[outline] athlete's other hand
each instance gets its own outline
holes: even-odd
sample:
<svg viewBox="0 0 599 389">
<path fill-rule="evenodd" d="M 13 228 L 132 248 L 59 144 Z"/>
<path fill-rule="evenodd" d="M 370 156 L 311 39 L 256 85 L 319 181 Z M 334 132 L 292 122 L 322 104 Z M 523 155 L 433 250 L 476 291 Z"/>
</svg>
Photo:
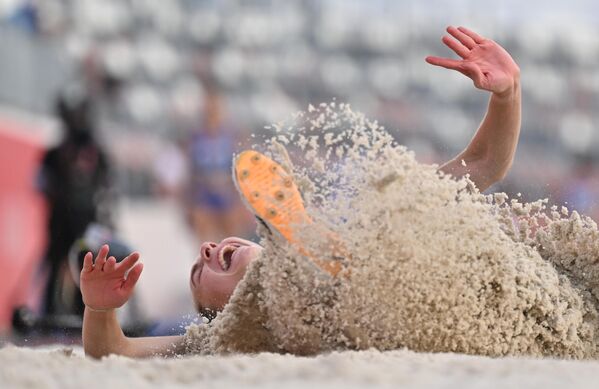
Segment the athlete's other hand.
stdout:
<svg viewBox="0 0 599 389">
<path fill-rule="evenodd" d="M 92 261 L 93 255 L 90 251 L 84 256 L 83 268 L 80 275 L 80 286 L 84 304 L 92 309 L 99 310 L 108 310 L 120 307 L 127 302 L 131 295 L 134 287 L 141 274 L 143 267 L 143 263 L 138 262 L 140 255 L 136 252 L 132 253 L 119 263 L 117 263 L 115 257 L 111 256 L 107 258 L 110 246 L 104 244 L 99 251 L 95 261 Z"/>
</svg>

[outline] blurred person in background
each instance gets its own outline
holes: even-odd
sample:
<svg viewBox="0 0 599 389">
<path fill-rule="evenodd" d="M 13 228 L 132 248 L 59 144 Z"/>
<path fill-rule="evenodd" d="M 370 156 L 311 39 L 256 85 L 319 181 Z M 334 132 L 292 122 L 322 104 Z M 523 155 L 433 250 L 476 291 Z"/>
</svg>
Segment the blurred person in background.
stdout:
<svg viewBox="0 0 599 389">
<path fill-rule="evenodd" d="M 10 23 L 24 31 L 35 34 L 40 32 L 40 23 L 36 1 L 28 0 L 18 2 L 14 10 L 9 18 Z"/>
<path fill-rule="evenodd" d="M 236 150 L 238 130 L 226 122 L 222 98 L 216 91 L 212 90 L 207 94 L 204 105 L 204 111 L 201 125 L 192 132 L 188 141 L 187 150 L 189 158 L 190 168 L 186 200 L 188 218 L 194 233 L 198 241 L 213 240 L 217 241 L 227 236 L 239 235 L 245 237 L 252 228 L 248 221 L 248 213 L 242 206 L 237 195 L 231 178 L 232 156 Z"/>
<path fill-rule="evenodd" d="M 45 265 L 49 273 L 44 306 L 46 315 L 53 315 L 70 310 L 82 315 L 83 309 L 81 300 L 65 302 L 72 308 L 65 308 L 61 299 L 64 294 L 64 282 L 69 279 L 66 275 L 68 253 L 75 240 L 83 234 L 90 223 L 98 222 L 107 226 L 111 225 L 109 197 L 109 165 L 106 154 L 94 136 L 95 126 L 92 113 L 92 102 L 89 97 L 82 89 L 73 88 L 58 96 L 56 104 L 56 113 L 64 130 L 64 137 L 58 145 L 47 151 L 43 159 L 38 181 L 39 190 L 43 193 L 49 209 L 48 230 L 48 244 L 45 257 Z M 73 296 L 79 297 L 77 291 Z"/>
<path fill-rule="evenodd" d="M 187 180 L 189 175 L 187 169 L 187 159 L 184 151 L 185 145 L 181 142 L 176 140 L 174 141 L 165 141 L 159 149 L 152 166 L 152 170 L 154 181 L 154 193 L 163 199 L 179 201 L 184 196 L 183 189 Z"/>
<path fill-rule="evenodd" d="M 568 208 L 590 217 L 597 222 L 599 222 L 599 169 L 595 166 L 592 155 L 586 154 L 577 156 L 574 165 L 571 170 L 571 174 L 561 187 L 563 188 L 560 194 L 560 199 Z"/>
</svg>

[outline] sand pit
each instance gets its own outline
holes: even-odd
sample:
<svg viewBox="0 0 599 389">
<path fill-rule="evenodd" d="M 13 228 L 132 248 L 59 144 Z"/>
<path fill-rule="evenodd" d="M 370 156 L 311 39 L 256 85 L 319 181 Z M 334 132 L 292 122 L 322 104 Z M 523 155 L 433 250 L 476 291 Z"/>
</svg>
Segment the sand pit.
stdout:
<svg viewBox="0 0 599 389">
<path fill-rule="evenodd" d="M 112 356 L 99 361 L 83 358 L 78 350 L 61 349 L 50 352 L 8 347 L 0 350 L 0 388 L 52 389 L 79 388 L 192 388 L 226 388 L 251 387 L 260 388 L 322 386 L 337 388 L 387 387 L 420 388 L 495 388 L 518 387 L 551 389 L 564 387 L 595 388 L 599 377 L 599 362 L 582 362 L 509 358 L 495 359 L 462 355 L 417 353 L 405 350 L 382 352 L 375 351 L 337 352 L 308 358 L 268 353 L 253 355 L 213 356 L 199 356 L 170 360 L 163 359 L 137 360 Z"/>
<path fill-rule="evenodd" d="M 190 325 L 186 338 L 189 354 L 201 354 L 172 360 L 156 359 L 137 361 L 112 356 L 99 362 L 60 351 L 48 352 L 11 348 L 0 350 L 1 378 L 10 386 L 38 387 L 123 386 L 239 386 L 279 387 L 282 383 L 300 386 L 311 384 L 350 387 L 402 385 L 406 387 L 565 387 L 595 387 L 599 374 L 599 246 L 597 224 L 574 211 L 547 206 L 547 201 L 524 204 L 500 194 L 484 197 L 467 178 L 456 180 L 438 172 L 437 167 L 418 163 L 411 152 L 396 144 L 386 131 L 346 106 L 330 103 L 294 115 L 292 120 L 275 125 L 275 135 L 262 141 L 263 149 L 293 174 L 304 192 L 308 212 L 316 223 L 302 231 L 307 252 L 320 253 L 325 261 L 334 253 L 342 259 L 345 269 L 336 279 L 322 274 L 303 254 L 263 228 L 260 232 L 265 250 L 260 258 L 252 263 L 226 308 L 210 324 Z"/>
</svg>

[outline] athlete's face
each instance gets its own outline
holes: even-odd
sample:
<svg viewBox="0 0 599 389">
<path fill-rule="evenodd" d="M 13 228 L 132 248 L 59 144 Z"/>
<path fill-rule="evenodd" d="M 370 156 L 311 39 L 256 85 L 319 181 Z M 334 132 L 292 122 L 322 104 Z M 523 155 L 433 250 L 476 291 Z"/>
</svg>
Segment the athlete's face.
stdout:
<svg viewBox="0 0 599 389">
<path fill-rule="evenodd" d="M 216 311 L 222 310 L 229 300 L 235 288 L 244 275 L 249 264 L 256 259 L 262 250 L 262 247 L 254 243 L 240 238 L 232 237 L 225 239 L 218 244 L 213 242 L 206 242 L 201 245 L 200 254 L 191 270 L 190 285 L 196 307 Z"/>
</svg>

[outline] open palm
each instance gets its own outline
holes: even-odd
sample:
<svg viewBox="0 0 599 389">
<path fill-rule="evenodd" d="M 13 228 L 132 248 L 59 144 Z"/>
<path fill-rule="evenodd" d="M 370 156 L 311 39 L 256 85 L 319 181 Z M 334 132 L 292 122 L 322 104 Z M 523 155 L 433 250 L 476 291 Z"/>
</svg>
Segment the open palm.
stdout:
<svg viewBox="0 0 599 389">
<path fill-rule="evenodd" d="M 489 39 L 484 38 L 476 33 L 464 27 L 448 27 L 447 31 L 452 37 L 445 35 L 441 40 L 461 58 L 461 60 L 431 56 L 427 57 L 426 61 L 431 64 L 458 71 L 472 79 L 477 88 L 489 91 L 498 94 L 503 94 L 511 89 L 519 77 L 520 70 L 518 66 L 508 53 L 501 46 Z"/>
<path fill-rule="evenodd" d="M 92 253 L 88 252 L 84 258 L 83 268 L 80 275 L 80 282 L 82 295 L 84 304 L 92 309 L 101 310 L 118 308 L 128 301 L 133 291 L 135 285 L 140 276 L 143 269 L 143 263 L 137 262 L 139 258 L 139 253 L 132 253 L 118 264 L 113 256 L 107 258 L 109 250 L 108 245 L 103 245 L 94 261 L 92 261 L 93 257 Z"/>
</svg>

